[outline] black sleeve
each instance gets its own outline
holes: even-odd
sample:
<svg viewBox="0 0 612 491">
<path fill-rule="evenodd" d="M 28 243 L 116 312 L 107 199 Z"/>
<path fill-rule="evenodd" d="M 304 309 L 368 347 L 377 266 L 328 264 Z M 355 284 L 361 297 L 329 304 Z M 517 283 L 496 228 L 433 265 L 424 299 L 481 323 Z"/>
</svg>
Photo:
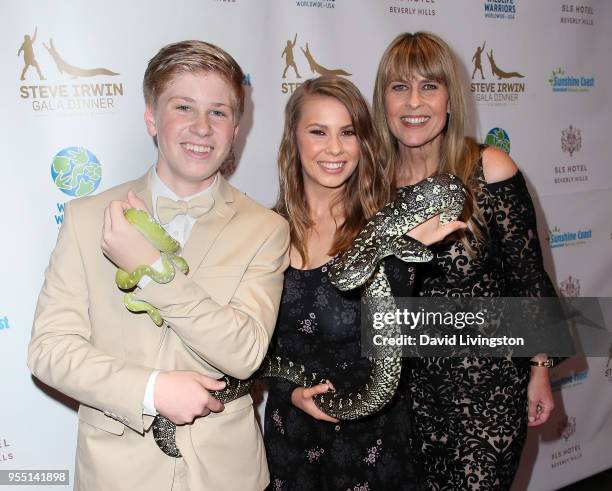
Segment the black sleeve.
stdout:
<svg viewBox="0 0 612 491">
<path fill-rule="evenodd" d="M 522 173 L 518 171 L 515 175 L 506 180 L 485 185 L 493 199 L 493 208 L 495 229 L 492 234 L 502 260 L 506 285 L 505 297 L 557 297 L 556 291 L 550 278 L 544 269 L 541 246 L 538 238 L 535 209 Z M 554 358 L 555 365 L 565 358 Z"/>
</svg>

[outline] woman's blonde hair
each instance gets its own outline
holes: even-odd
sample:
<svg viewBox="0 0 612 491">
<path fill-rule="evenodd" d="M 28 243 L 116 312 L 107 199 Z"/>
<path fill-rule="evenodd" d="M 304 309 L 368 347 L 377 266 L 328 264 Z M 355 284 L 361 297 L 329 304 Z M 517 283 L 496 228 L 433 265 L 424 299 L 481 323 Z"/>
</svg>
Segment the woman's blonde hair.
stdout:
<svg viewBox="0 0 612 491">
<path fill-rule="evenodd" d="M 388 202 L 390 194 L 390 183 L 387 179 L 383 168 L 375 158 L 378 146 L 368 106 L 358 88 L 346 78 L 331 76 L 324 76 L 305 81 L 292 95 L 286 104 L 284 129 L 278 155 L 279 183 L 280 189 L 279 198 L 274 209 L 289 221 L 291 232 L 291 243 L 299 253 L 304 265 L 309 260 L 305 245 L 307 234 L 313 223 L 310 217 L 308 204 L 305 197 L 304 183 L 296 133 L 304 104 L 310 97 L 330 97 L 342 103 L 349 113 L 360 148 L 360 159 L 356 169 L 348 180 L 342 191 L 331 206 L 341 206 L 344 213 L 344 221 L 338 225 L 332 247 L 328 254 L 332 256 L 347 249 L 369 218 Z"/>
<path fill-rule="evenodd" d="M 449 111 L 442 139 L 438 172 L 454 174 L 468 187 L 468 195 L 461 220 L 467 220 L 470 231 L 479 239 L 484 239 L 482 228 L 483 218 L 475 202 L 476 180 L 476 167 L 480 154 L 480 148 L 476 141 L 465 135 L 467 114 L 465 100 L 455 58 L 448 44 L 436 35 L 426 32 L 402 33 L 394 39 L 385 51 L 380 61 L 376 77 L 373 100 L 373 117 L 381 144 L 381 157 L 385 165 L 387 177 L 395 186 L 398 169 L 401 164 L 398 141 L 390 131 L 385 108 L 385 92 L 392 81 L 409 81 L 412 75 L 416 74 L 444 85 L 449 93 Z M 462 241 L 470 249 L 464 233 L 460 233 Z"/>
</svg>

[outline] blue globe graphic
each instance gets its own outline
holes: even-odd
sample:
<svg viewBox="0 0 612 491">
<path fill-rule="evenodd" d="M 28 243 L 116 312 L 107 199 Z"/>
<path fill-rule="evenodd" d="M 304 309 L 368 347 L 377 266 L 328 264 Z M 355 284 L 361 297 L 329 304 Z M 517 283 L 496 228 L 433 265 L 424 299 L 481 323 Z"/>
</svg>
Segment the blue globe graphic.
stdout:
<svg viewBox="0 0 612 491">
<path fill-rule="evenodd" d="M 509 136 L 507 132 L 501 128 L 497 127 L 490 130 L 487 135 L 485 141 L 486 144 L 499 148 L 505 152 L 509 154 L 511 146 Z"/>
<path fill-rule="evenodd" d="M 54 156 L 51 167 L 51 175 L 54 182 L 58 188 L 64 193 L 70 196 L 77 197 L 84 196 L 93 193 L 99 186 L 101 179 L 102 171 L 100 162 L 94 154 L 84 147 L 68 147 L 61 150 Z"/>
</svg>

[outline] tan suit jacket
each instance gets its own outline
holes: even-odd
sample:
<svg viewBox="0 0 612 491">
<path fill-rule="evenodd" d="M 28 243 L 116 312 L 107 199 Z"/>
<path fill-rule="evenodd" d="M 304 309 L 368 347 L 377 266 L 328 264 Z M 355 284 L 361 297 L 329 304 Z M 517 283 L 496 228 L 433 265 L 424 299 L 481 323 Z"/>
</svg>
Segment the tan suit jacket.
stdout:
<svg viewBox="0 0 612 491">
<path fill-rule="evenodd" d="M 115 187 L 103 193 L 69 202 L 65 208 L 65 217 L 38 302 L 27 363 L 37 378 L 80 402 L 75 488 L 90 491 L 129 490 L 166 491 L 172 488 L 176 465 L 185 470 L 190 490 L 262 490 L 269 480 L 261 434 L 256 423 L 250 395 L 227 404 L 223 412 L 198 419 L 192 424 L 178 427 L 176 439 L 183 456 L 182 463 L 163 454 L 154 442 L 150 429 L 152 418 L 141 413 L 146 384 L 153 369 L 172 370 L 193 370 L 217 378 L 223 373 L 245 379 L 256 370 L 265 356 L 275 323 L 288 256 L 289 235 L 287 221 L 249 199 L 222 178 L 214 191 L 215 207 L 195 224 L 182 253 L 191 268 L 187 276 L 179 274 L 167 285 L 151 282 L 137 295 L 157 307 L 168 324 L 159 329 L 146 314 L 133 314 L 123 306 L 123 293 L 114 284 L 115 266 L 102 254 L 100 246 L 104 209 L 111 200 L 125 200 L 130 188 L 150 205 L 150 173 L 137 180 Z"/>
</svg>

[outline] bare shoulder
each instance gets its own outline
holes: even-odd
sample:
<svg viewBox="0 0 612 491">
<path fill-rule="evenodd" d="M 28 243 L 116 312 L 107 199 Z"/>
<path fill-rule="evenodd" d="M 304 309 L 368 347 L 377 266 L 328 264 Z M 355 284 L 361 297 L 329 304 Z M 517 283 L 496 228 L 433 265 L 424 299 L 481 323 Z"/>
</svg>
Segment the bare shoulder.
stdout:
<svg viewBox="0 0 612 491">
<path fill-rule="evenodd" d="M 502 181 L 510 178 L 515 175 L 518 170 L 518 168 L 516 164 L 508 154 L 502 150 L 492 146 L 485 148 L 482 158 L 484 176 L 487 183 L 493 183 Z"/>
</svg>

